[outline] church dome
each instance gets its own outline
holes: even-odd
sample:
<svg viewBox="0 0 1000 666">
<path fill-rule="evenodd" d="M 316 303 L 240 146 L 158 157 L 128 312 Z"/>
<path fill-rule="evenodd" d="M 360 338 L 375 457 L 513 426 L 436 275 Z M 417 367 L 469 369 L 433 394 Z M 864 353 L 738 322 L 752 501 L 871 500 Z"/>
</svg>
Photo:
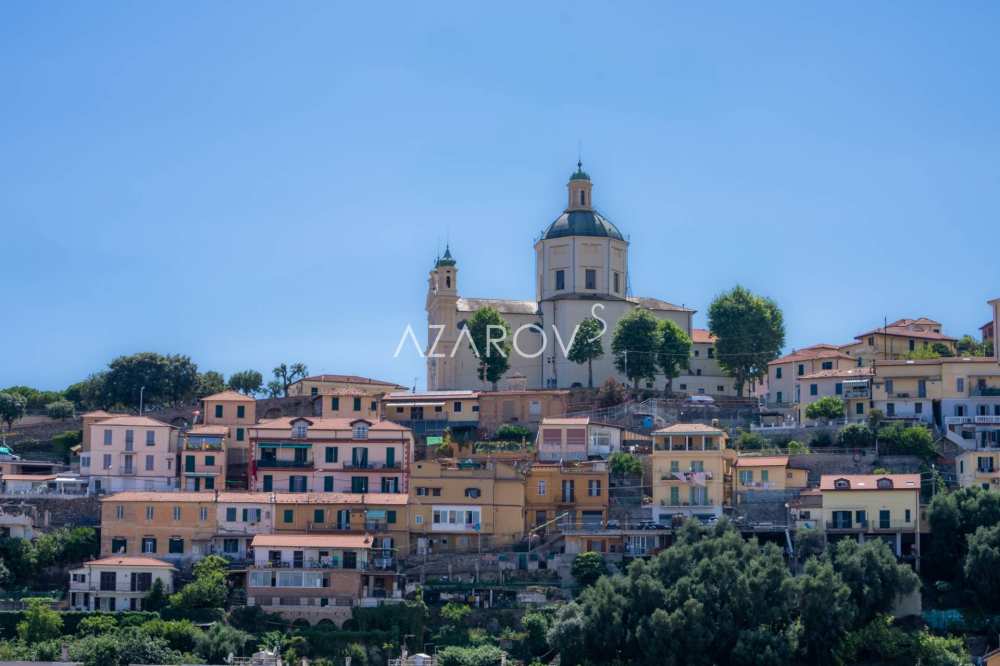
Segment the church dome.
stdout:
<svg viewBox="0 0 1000 666">
<path fill-rule="evenodd" d="M 607 237 L 624 241 L 622 234 L 612 222 L 595 211 L 585 209 L 566 211 L 550 224 L 543 235 L 543 239 L 550 239 L 571 236 Z"/>
</svg>

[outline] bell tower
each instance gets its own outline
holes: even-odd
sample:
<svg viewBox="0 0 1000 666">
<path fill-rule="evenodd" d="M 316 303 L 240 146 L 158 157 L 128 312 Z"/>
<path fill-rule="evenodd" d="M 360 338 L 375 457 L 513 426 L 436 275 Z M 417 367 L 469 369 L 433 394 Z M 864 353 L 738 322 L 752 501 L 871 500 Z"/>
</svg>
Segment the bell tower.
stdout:
<svg viewBox="0 0 1000 666">
<path fill-rule="evenodd" d="M 450 252 L 450 247 L 446 246 L 445 254 L 436 259 L 434 268 L 430 271 L 426 304 L 428 327 L 427 348 L 425 352 L 427 364 L 427 390 L 451 388 L 455 380 L 455 360 L 452 356 L 452 351 L 457 342 L 458 333 L 457 322 L 457 264 Z"/>
<path fill-rule="evenodd" d="M 582 170 L 582 161 L 578 161 L 578 169 L 572 174 L 567 186 L 569 197 L 568 205 L 565 211 L 588 211 L 592 210 L 592 202 L 591 197 L 592 187 L 592 183 L 588 174 Z"/>
</svg>

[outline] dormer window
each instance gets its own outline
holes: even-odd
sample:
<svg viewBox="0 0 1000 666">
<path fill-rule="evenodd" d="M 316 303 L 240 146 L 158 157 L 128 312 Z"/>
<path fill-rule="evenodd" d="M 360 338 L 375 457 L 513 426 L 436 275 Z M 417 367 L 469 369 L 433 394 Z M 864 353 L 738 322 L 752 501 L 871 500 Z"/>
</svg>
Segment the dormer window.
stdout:
<svg viewBox="0 0 1000 666">
<path fill-rule="evenodd" d="M 891 479 L 887 478 L 881 478 L 877 480 L 877 489 L 893 489 L 893 483 Z"/>
<path fill-rule="evenodd" d="M 366 422 L 356 422 L 353 427 L 353 439 L 368 439 L 369 426 Z"/>
<path fill-rule="evenodd" d="M 308 428 L 309 422 L 305 419 L 298 419 L 292 423 L 292 438 L 306 438 L 308 433 Z"/>
<path fill-rule="evenodd" d="M 850 489 L 850 482 L 846 479 L 837 479 L 834 483 L 835 489 L 845 490 Z"/>
</svg>

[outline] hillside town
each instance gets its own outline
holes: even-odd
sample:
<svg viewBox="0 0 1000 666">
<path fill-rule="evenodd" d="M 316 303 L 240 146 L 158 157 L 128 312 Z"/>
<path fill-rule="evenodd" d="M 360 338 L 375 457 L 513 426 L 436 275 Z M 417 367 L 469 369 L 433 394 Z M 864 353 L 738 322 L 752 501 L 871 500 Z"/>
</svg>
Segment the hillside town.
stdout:
<svg viewBox="0 0 1000 666">
<path fill-rule="evenodd" d="M 0 547 L 7 612 L 0 658 L 93 663 L 98 635 L 119 636 L 119 644 L 163 648 L 139 663 L 331 663 L 410 664 L 659 663 L 674 650 L 694 650 L 704 658 L 668 663 L 999 663 L 1000 435 L 1000 297 L 982 304 L 984 325 L 972 336 L 921 313 L 877 321 L 851 339 L 787 349 L 780 308 L 767 298 L 737 286 L 706 307 L 709 328 L 693 328 L 694 307 L 631 294 L 628 236 L 593 206 L 594 183 L 580 162 L 567 183 L 567 206 L 534 243 L 536 298 L 523 301 L 460 296 L 460 249 L 449 247 L 430 264 L 426 304 L 426 389 L 294 363 L 277 367 L 268 386 L 260 372 L 200 373 L 189 357 L 142 353 L 116 358 L 102 371 L 58 393 L 17 386 L 0 391 L 4 443 L 0 453 Z M 694 625 L 713 612 L 727 615 L 710 633 L 696 639 Z M 738 594 L 759 596 L 764 608 L 737 608 Z"/>
</svg>

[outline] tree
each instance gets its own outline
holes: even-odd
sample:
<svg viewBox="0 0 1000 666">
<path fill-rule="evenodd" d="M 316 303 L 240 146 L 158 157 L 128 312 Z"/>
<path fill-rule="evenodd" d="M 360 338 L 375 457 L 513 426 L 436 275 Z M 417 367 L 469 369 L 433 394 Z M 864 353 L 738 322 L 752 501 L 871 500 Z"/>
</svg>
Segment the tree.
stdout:
<svg viewBox="0 0 1000 666">
<path fill-rule="evenodd" d="M 822 420 L 828 422 L 843 418 L 845 407 L 843 400 L 834 396 L 825 396 L 808 405 L 805 413 L 807 418 L 817 421 Z"/>
<path fill-rule="evenodd" d="M 281 396 L 287 396 L 289 387 L 298 380 L 304 378 L 308 373 L 307 366 L 300 362 L 289 365 L 282 363 L 274 368 L 272 372 L 275 379 L 281 386 Z"/>
<path fill-rule="evenodd" d="M 28 643 L 35 643 L 57 638 L 62 635 L 63 621 L 59 613 L 51 609 L 51 600 L 46 598 L 27 598 L 22 600 L 27 603 L 28 607 L 24 614 L 24 619 L 17 624 L 17 632 L 20 639 Z"/>
<path fill-rule="evenodd" d="M 75 409 L 73 403 L 66 400 L 59 400 L 46 405 L 46 413 L 49 418 L 62 421 L 74 417 Z"/>
<path fill-rule="evenodd" d="M 577 583 L 583 586 L 590 586 L 602 576 L 607 574 L 607 566 L 602 555 L 594 551 L 583 552 L 576 555 L 572 563 L 571 572 Z"/>
<path fill-rule="evenodd" d="M 968 538 L 968 551 L 963 564 L 963 570 L 967 581 L 975 581 L 971 587 L 977 601 L 982 608 L 988 611 L 1000 611 L 1000 525 L 978 527 Z"/>
<path fill-rule="evenodd" d="M 567 358 L 571 361 L 578 364 L 587 363 L 588 369 L 588 388 L 593 388 L 593 378 L 592 361 L 602 357 L 604 353 L 603 340 L 604 326 L 596 318 L 588 317 L 581 322 L 575 336 Z"/>
<path fill-rule="evenodd" d="M 263 385 L 263 377 L 260 372 L 253 370 L 244 370 L 235 373 L 230 376 L 228 384 L 229 388 L 249 396 L 254 395 L 262 391 Z"/>
<path fill-rule="evenodd" d="M 722 369 L 734 377 L 738 396 L 743 394 L 743 388 L 747 383 L 762 380 L 766 375 L 768 363 L 778 357 L 785 340 L 785 334 L 782 312 L 773 300 L 756 295 L 741 286 L 717 296 L 710 306 L 708 314 L 710 332 L 717 338 L 715 345 L 718 361 Z"/>
<path fill-rule="evenodd" d="M 807 528 L 797 530 L 795 534 L 796 560 L 800 562 L 807 562 L 810 558 L 821 556 L 825 551 L 826 546 L 824 533 L 818 529 L 812 529 Z"/>
<path fill-rule="evenodd" d="M 652 381 L 655 377 L 657 366 L 658 338 L 658 322 L 648 310 L 641 308 L 636 308 L 618 320 L 612 339 L 612 350 L 615 368 L 633 382 L 633 388 L 637 388 L 640 380 Z"/>
<path fill-rule="evenodd" d="M 177 405 L 188 403 L 195 397 L 198 388 L 199 376 L 197 365 L 193 363 L 190 357 L 183 355 L 169 355 L 165 357 L 166 365 L 167 382 L 166 391 L 170 404 Z M 221 384 L 221 374 L 219 378 Z"/>
<path fill-rule="evenodd" d="M 808 664 L 828 664 L 837 663 L 831 648 L 837 647 L 846 636 L 854 621 L 855 611 L 851 598 L 851 591 L 829 562 L 815 558 L 806 562 L 805 573 L 787 584 L 792 591 L 799 613 L 799 620 L 802 626 L 801 647 Z"/>
<path fill-rule="evenodd" d="M 923 360 L 940 358 L 942 355 L 937 348 L 929 345 L 922 345 L 916 347 L 913 351 L 909 351 L 905 356 L 906 359 L 913 360 Z"/>
<path fill-rule="evenodd" d="M 114 616 L 110 615 L 97 615 L 95 614 L 82 618 L 77 626 L 77 633 L 81 635 L 95 635 L 115 632 L 118 627 L 118 623 Z"/>
<path fill-rule="evenodd" d="M 931 344 L 932 350 L 937 353 L 941 357 L 953 357 L 954 353 L 950 347 L 944 343 L 940 342 L 935 342 Z"/>
<path fill-rule="evenodd" d="M 221 373 L 214 371 L 206 371 L 208 372 L 198 374 L 197 382 L 195 392 L 195 397 L 199 399 L 221 392 L 225 389 L 226 385 L 224 377 Z"/>
<path fill-rule="evenodd" d="M 279 398 L 284 396 L 284 389 L 281 381 L 277 380 L 272 380 L 267 383 L 266 390 L 269 398 Z"/>
<path fill-rule="evenodd" d="M 540 656 L 548 652 L 549 647 L 546 638 L 550 624 L 548 618 L 545 614 L 538 612 L 526 612 L 521 619 L 521 623 L 526 635 L 524 640 L 525 654 L 527 658 Z"/>
<path fill-rule="evenodd" d="M 610 471 L 615 474 L 628 475 L 637 475 L 642 474 L 642 464 L 639 458 L 626 452 L 616 451 L 610 455 L 608 461 Z"/>
<path fill-rule="evenodd" d="M 158 578 L 153 583 L 149 593 L 146 597 L 144 603 L 145 609 L 150 611 L 157 612 L 166 607 L 169 601 L 166 594 L 162 580 Z"/>
<path fill-rule="evenodd" d="M 112 404 L 108 399 L 106 383 L 107 372 L 100 372 L 90 375 L 87 379 L 69 386 L 64 392 L 64 397 L 73 402 L 79 409 L 90 409 L 107 408 Z"/>
<path fill-rule="evenodd" d="M 850 539 L 842 539 L 832 551 L 832 561 L 834 569 L 851 591 L 851 596 L 857 611 L 857 622 L 867 623 L 880 614 L 890 612 L 897 598 L 914 592 L 919 586 L 919 578 L 909 566 L 898 563 L 894 554 L 883 540 L 873 540 L 860 544 Z"/>
<path fill-rule="evenodd" d="M 601 407 L 608 407 L 617 405 L 622 403 L 626 400 L 625 392 L 621 383 L 620 383 L 612 377 L 608 377 L 602 385 L 598 393 L 598 401 Z"/>
<path fill-rule="evenodd" d="M 503 424 L 497 428 L 494 439 L 500 441 L 519 441 L 526 440 L 531 438 L 531 431 L 525 426 L 518 424 Z"/>
<path fill-rule="evenodd" d="M 664 375 L 666 379 L 665 391 L 668 395 L 672 394 L 672 384 L 673 378 L 679 375 L 681 370 L 689 368 L 689 361 L 692 345 L 691 339 L 683 329 L 671 320 L 663 320 L 658 323 L 657 338 L 657 352 L 656 356 L 658 368 Z"/>
<path fill-rule="evenodd" d="M 868 448 L 872 446 L 874 442 L 874 435 L 871 429 L 865 424 L 856 423 L 845 426 L 838 434 L 838 442 L 841 447 L 846 448 Z"/>
<path fill-rule="evenodd" d="M 746 451 L 762 450 L 772 448 L 772 442 L 766 437 L 759 433 L 751 431 L 741 431 L 736 440 L 736 446 L 737 450 Z"/>
<path fill-rule="evenodd" d="M 144 404 L 151 405 L 168 402 L 172 393 L 169 383 L 168 359 L 159 354 L 151 352 L 144 352 L 126 356 L 117 357 L 109 365 L 109 369 L 105 379 L 105 392 L 110 403 L 138 407 L 141 392 Z"/>
<path fill-rule="evenodd" d="M 484 307 L 477 310 L 467 322 L 467 329 L 471 340 L 470 347 L 478 360 L 478 376 L 480 380 L 490 382 L 495 392 L 497 388 L 497 383 L 509 367 L 509 358 L 512 346 L 510 327 L 497 310 L 491 307 Z"/>
<path fill-rule="evenodd" d="M 206 663 L 224 663 L 228 655 L 243 656 L 247 653 L 248 648 L 254 642 L 254 637 L 248 633 L 223 624 L 215 623 L 197 639 L 196 653 L 203 658 Z"/>
<path fill-rule="evenodd" d="M 24 416 L 26 409 L 26 400 L 20 395 L 16 393 L 0 392 L 0 421 L 6 423 L 8 431 L 12 430 L 13 423 Z"/>
<path fill-rule="evenodd" d="M 198 561 L 193 568 L 194 580 L 186 585 L 170 597 L 170 606 L 179 609 L 220 608 L 224 607 L 228 592 L 226 577 L 228 562 L 219 555 L 209 555 Z"/>
</svg>

